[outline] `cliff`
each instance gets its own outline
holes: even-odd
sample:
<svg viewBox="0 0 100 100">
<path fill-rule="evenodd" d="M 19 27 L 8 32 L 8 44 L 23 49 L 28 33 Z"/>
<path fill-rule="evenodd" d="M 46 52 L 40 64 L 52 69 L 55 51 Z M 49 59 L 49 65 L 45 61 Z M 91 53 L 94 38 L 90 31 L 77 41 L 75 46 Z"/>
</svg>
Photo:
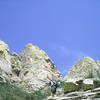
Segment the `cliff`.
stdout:
<svg viewBox="0 0 100 100">
<path fill-rule="evenodd" d="M 21 53 L 18 54 L 14 52 L 10 52 L 9 46 L 5 43 L 2 41 L 0 41 L 0 100 L 81 100 L 85 99 L 86 100 L 90 99 L 91 100 L 99 100 L 100 98 L 100 61 L 96 61 L 89 57 L 86 57 L 82 59 L 77 61 L 75 65 L 72 66 L 68 74 L 63 78 L 62 78 L 60 73 L 57 69 L 57 68 L 53 62 L 48 56 L 45 52 L 38 47 L 31 44 L 27 44 L 24 48 Z M 55 89 L 57 90 L 54 97 L 50 96 L 51 92 L 50 89 L 52 90 L 49 84 L 49 82 L 54 81 L 52 80 L 61 82 L 60 83 L 58 88 Z"/>
<path fill-rule="evenodd" d="M 7 44 L 2 41 L 0 41 L 0 80 L 3 82 L 8 82 L 13 85 L 19 88 L 20 88 L 25 91 L 30 93 L 38 90 L 43 88 L 47 86 L 47 83 L 51 80 L 59 80 L 60 78 L 60 74 L 57 70 L 55 65 L 54 64 L 45 52 L 36 46 L 35 46 L 31 44 L 27 44 L 24 49 L 20 54 L 12 53 L 11 53 Z"/>
</svg>

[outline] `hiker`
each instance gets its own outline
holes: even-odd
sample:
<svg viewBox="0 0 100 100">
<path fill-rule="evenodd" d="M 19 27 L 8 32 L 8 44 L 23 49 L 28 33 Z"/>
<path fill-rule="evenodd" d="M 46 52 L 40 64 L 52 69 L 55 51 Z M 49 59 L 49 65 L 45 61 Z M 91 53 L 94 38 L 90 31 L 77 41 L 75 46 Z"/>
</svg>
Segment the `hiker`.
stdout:
<svg viewBox="0 0 100 100">
<path fill-rule="evenodd" d="M 40 81 L 45 83 L 47 87 L 48 85 L 50 87 L 51 95 L 52 96 L 54 96 L 56 93 L 56 91 L 60 84 L 60 81 L 58 80 L 53 80 L 48 77 L 49 81 L 49 83 L 47 80 L 43 80 L 39 79 Z"/>
<path fill-rule="evenodd" d="M 57 87 L 59 86 L 59 82 L 55 80 L 51 80 L 49 83 L 49 85 L 51 89 L 51 96 L 54 96 L 56 93 Z"/>
</svg>

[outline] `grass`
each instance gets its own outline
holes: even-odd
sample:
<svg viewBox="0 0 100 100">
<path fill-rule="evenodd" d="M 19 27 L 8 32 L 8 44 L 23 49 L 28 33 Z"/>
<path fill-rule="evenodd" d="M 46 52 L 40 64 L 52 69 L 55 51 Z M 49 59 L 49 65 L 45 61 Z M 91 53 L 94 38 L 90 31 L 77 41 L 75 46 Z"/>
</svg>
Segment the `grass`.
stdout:
<svg viewBox="0 0 100 100">
<path fill-rule="evenodd" d="M 25 92 L 20 89 L 13 86 L 8 83 L 0 83 L 0 100 L 43 100 L 48 96 L 46 94 L 41 92 L 41 90 L 36 92 L 32 94 L 28 93 Z"/>
</svg>

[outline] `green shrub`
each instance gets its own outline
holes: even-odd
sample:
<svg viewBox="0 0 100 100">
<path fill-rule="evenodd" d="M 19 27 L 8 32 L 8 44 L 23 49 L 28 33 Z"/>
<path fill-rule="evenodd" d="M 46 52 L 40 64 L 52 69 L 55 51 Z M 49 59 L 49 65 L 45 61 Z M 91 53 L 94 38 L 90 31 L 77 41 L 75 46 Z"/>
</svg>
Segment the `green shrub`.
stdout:
<svg viewBox="0 0 100 100">
<path fill-rule="evenodd" d="M 83 84 L 82 86 L 82 90 L 85 90 L 83 91 L 94 89 L 94 85 L 92 84 Z"/>
<path fill-rule="evenodd" d="M 64 92 L 65 94 L 71 92 L 83 90 L 84 91 L 94 89 L 94 85 L 90 84 L 86 84 L 82 83 L 83 84 L 78 84 L 76 85 L 75 83 L 71 82 L 64 82 L 63 85 Z"/>
<path fill-rule="evenodd" d="M 77 91 L 79 90 L 79 86 L 71 82 L 65 82 L 64 85 L 64 93 L 72 92 Z"/>
<path fill-rule="evenodd" d="M 100 80 L 94 80 L 94 87 L 96 88 L 100 87 Z"/>
</svg>

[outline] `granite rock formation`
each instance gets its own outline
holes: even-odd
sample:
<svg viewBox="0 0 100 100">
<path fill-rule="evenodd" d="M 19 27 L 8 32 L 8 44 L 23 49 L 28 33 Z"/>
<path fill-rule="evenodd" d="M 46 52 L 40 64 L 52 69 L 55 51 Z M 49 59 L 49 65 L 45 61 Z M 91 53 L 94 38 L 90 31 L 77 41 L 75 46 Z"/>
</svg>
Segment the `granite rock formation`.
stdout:
<svg viewBox="0 0 100 100">
<path fill-rule="evenodd" d="M 100 100 L 96 98 L 100 98 L 100 61 L 96 61 L 89 57 L 85 57 L 84 59 L 80 60 L 73 66 L 71 68 L 70 72 L 63 78 L 62 79 L 60 73 L 57 69 L 55 65 L 44 51 L 39 48 L 38 47 L 31 44 L 27 44 L 20 54 L 14 53 L 16 52 L 11 53 L 8 45 L 2 41 L 0 41 L 0 82 L 1 88 L 3 83 L 5 84 L 7 83 L 8 84 L 9 82 L 9 86 L 12 86 L 20 88 L 23 91 L 29 94 L 29 95 L 39 91 L 39 93 L 46 95 L 47 98 L 44 100 L 89 100 Z M 60 82 L 59 88 L 57 88 L 56 96 L 52 97 L 51 96 L 47 97 L 50 92 L 50 88 L 48 84 L 51 80 L 59 80 Z"/>
<path fill-rule="evenodd" d="M 31 92 L 33 92 L 45 87 L 50 80 L 59 80 L 60 78 L 60 74 L 57 70 L 55 65 L 54 64 L 45 52 L 36 46 L 34 46 L 31 44 L 26 45 L 24 50 L 19 54 L 14 53 L 10 53 L 10 51 L 8 45 L 2 41 L 0 41 L 0 80 L 4 82 L 9 82 L 9 83 L 18 87 L 30 93 Z"/>
<path fill-rule="evenodd" d="M 96 61 L 89 57 L 86 57 L 81 60 L 77 61 L 75 65 L 71 67 L 71 69 L 68 74 L 68 75 L 65 76 L 63 80 L 64 84 L 63 86 L 64 92 L 63 97 L 62 95 L 60 100 L 71 100 L 69 99 L 74 100 L 84 100 L 82 99 L 89 100 L 87 99 L 92 100 L 99 100 L 100 96 L 99 97 L 100 93 L 100 61 Z M 56 100 L 58 100 L 57 98 Z"/>
<path fill-rule="evenodd" d="M 84 59 L 77 61 L 75 65 L 71 67 L 71 69 L 68 74 L 69 75 L 66 75 L 64 79 L 66 80 L 69 79 L 79 79 L 94 78 L 100 78 L 100 61 L 96 61 L 89 57 L 85 57 Z"/>
</svg>

